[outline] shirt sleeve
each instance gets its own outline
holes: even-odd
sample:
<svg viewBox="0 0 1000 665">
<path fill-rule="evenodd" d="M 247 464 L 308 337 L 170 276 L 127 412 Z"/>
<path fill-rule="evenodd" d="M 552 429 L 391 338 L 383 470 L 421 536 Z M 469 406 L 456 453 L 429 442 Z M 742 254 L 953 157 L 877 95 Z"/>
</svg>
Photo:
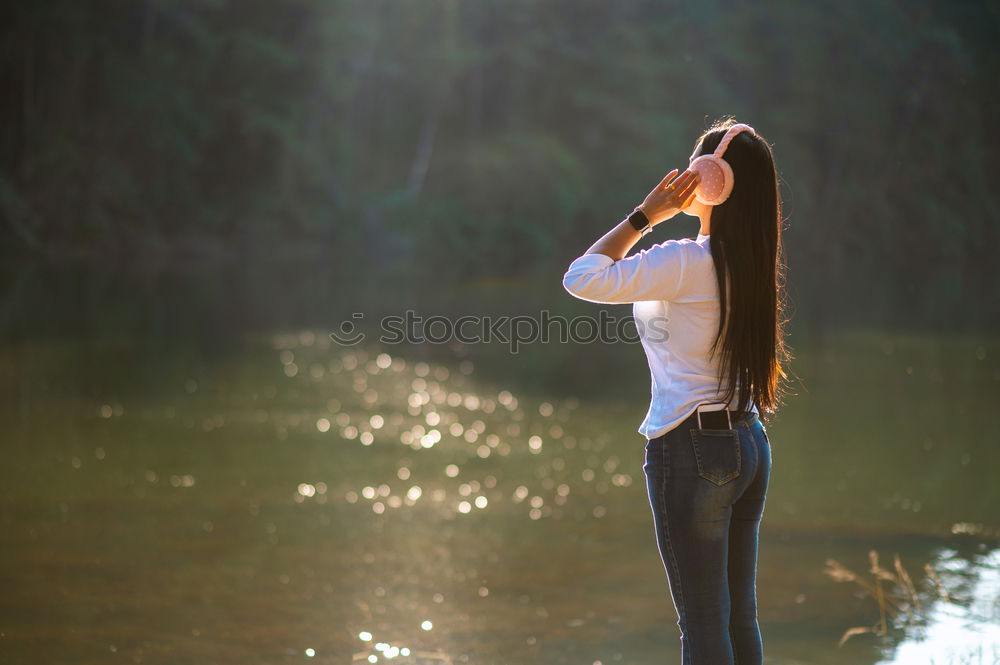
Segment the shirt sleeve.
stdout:
<svg viewBox="0 0 1000 665">
<path fill-rule="evenodd" d="M 603 254 L 587 254 L 573 260 L 563 278 L 563 286 L 573 296 L 591 302 L 607 304 L 618 304 L 654 300 L 672 300 L 679 294 L 686 260 L 683 244 L 676 240 L 668 240 L 617 261 Z"/>
</svg>

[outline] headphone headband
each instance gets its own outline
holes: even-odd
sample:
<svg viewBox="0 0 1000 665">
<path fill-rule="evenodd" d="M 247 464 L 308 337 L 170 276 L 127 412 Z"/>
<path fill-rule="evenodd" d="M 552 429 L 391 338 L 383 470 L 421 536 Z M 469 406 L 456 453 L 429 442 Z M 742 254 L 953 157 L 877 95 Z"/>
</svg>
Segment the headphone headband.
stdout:
<svg viewBox="0 0 1000 665">
<path fill-rule="evenodd" d="M 755 130 L 751 126 L 741 123 L 737 123 L 730 127 L 714 152 L 714 156 L 721 158 L 730 143 L 736 135 L 743 131 L 747 131 L 756 136 Z"/>
</svg>

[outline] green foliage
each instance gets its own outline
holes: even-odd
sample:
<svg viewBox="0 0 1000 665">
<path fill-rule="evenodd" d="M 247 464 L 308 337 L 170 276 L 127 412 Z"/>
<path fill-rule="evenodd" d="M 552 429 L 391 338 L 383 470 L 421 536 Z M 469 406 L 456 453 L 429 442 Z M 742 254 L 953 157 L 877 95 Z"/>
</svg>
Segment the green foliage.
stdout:
<svg viewBox="0 0 1000 665">
<path fill-rule="evenodd" d="M 396 265 L 429 266 L 453 279 L 544 270 L 557 275 L 566 263 L 631 210 L 669 169 L 685 164 L 696 134 L 715 117 L 730 114 L 755 126 L 774 146 L 783 180 L 789 261 L 800 290 L 797 308 L 818 325 L 841 316 L 939 322 L 943 304 L 1000 287 L 989 256 L 1000 243 L 1000 196 L 991 179 L 998 56 L 994 43 L 1000 13 L 992 3 L 923 0 L 907 3 L 706 2 L 687 4 L 592 0 L 430 0 L 408 3 L 373 0 L 150 0 L 121 3 L 74 0 L 17 2 L 1 27 L 0 72 L 8 92 L 0 103 L 0 223 L 10 236 L 5 256 L 50 255 L 102 261 L 115 252 L 141 263 L 146 255 L 206 242 L 271 253 L 279 243 L 329 243 L 330 253 L 378 253 Z M 995 299 L 978 307 L 946 307 L 947 314 L 977 325 L 996 325 L 1000 314 Z M 901 304 L 926 293 L 917 308 Z"/>
</svg>

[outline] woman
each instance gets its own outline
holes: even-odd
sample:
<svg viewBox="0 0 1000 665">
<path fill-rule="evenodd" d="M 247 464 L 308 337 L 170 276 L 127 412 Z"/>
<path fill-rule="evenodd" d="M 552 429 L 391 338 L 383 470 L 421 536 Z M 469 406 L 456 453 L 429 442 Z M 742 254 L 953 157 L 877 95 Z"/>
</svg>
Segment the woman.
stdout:
<svg viewBox="0 0 1000 665">
<path fill-rule="evenodd" d="M 751 128 L 727 118 L 717 122 L 697 139 L 688 171 L 671 171 L 626 220 L 617 225 L 570 265 L 562 283 L 573 296 L 596 303 L 633 303 L 633 313 L 651 372 L 653 396 L 639 432 L 646 437 L 644 470 L 657 543 L 678 617 L 683 665 L 758 665 L 764 661 L 755 594 L 758 535 L 771 468 L 771 448 L 760 417 L 777 411 L 789 355 L 784 343 L 783 290 L 784 263 L 781 239 L 781 203 L 771 146 Z M 668 240 L 624 258 L 645 231 L 682 211 L 701 220 L 697 239 Z"/>
</svg>

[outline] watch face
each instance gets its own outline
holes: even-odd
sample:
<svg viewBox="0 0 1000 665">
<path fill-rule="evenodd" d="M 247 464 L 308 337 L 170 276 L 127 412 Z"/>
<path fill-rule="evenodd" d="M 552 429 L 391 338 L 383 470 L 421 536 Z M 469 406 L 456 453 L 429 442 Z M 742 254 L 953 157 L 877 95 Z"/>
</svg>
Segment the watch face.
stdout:
<svg viewBox="0 0 1000 665">
<path fill-rule="evenodd" d="M 644 229 L 649 227 L 646 217 L 642 211 L 636 210 L 628 218 L 631 225 L 638 231 L 642 232 Z"/>
</svg>

